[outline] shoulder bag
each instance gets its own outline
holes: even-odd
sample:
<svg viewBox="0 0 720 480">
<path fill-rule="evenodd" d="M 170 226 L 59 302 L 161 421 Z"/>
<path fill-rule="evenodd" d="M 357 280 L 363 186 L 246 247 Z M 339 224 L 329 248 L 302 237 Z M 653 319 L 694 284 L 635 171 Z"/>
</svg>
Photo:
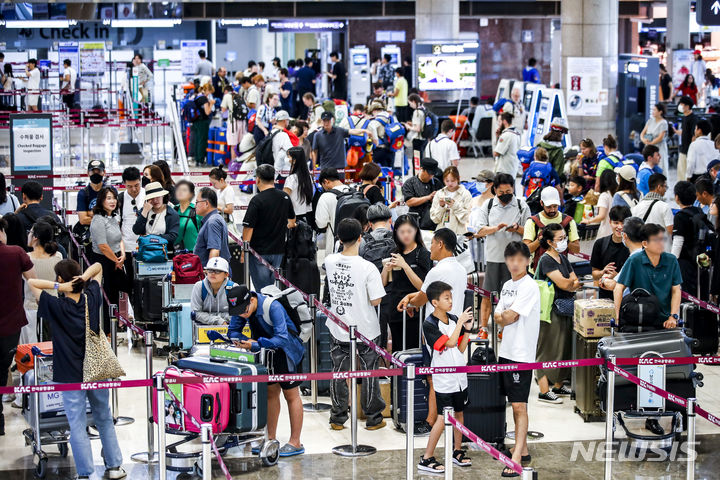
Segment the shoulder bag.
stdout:
<svg viewBox="0 0 720 480">
<path fill-rule="evenodd" d="M 114 378 L 118 378 L 126 375 L 102 330 L 102 325 L 99 325 L 99 331 L 96 335 L 89 326 L 89 311 L 87 294 L 83 294 L 85 302 L 85 324 L 86 328 L 85 353 L 83 364 L 83 382 L 91 382 Z"/>
</svg>

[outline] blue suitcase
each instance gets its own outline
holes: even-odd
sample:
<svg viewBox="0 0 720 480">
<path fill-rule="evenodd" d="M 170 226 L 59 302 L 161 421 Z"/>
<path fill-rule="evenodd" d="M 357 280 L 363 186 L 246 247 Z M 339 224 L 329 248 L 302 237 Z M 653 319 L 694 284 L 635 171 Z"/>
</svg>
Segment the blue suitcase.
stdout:
<svg viewBox="0 0 720 480">
<path fill-rule="evenodd" d="M 266 426 L 267 416 L 267 383 L 261 382 L 235 383 L 231 385 L 230 419 L 226 433 L 239 433 L 255 431 L 262 429 Z M 266 375 L 268 372 L 266 367 L 262 365 L 229 361 L 224 362 L 213 360 L 208 357 L 197 356 L 180 359 L 175 363 L 179 368 L 192 370 L 199 373 L 221 376 Z"/>
<path fill-rule="evenodd" d="M 178 347 L 181 349 L 190 349 L 193 345 L 193 324 L 191 315 L 192 311 L 189 301 L 176 304 L 172 304 L 163 309 L 168 313 L 168 324 L 169 346 L 174 347 Z"/>
<path fill-rule="evenodd" d="M 208 142 L 206 150 L 206 163 L 209 165 L 217 165 L 214 163 L 215 156 L 214 151 L 216 148 L 216 143 L 217 135 L 219 127 L 210 127 L 208 131 Z"/>
<path fill-rule="evenodd" d="M 392 376 L 391 381 L 392 409 L 392 417 L 395 427 L 404 432 L 407 421 L 407 383 L 404 376 Z M 428 406 L 429 388 L 425 376 L 416 376 L 414 387 L 414 423 L 425 421 L 428 413 Z M 407 364 L 413 364 L 419 366 L 423 366 L 423 357 L 421 349 L 417 348 L 393 353 L 393 357 Z"/>
<path fill-rule="evenodd" d="M 215 142 L 213 148 L 213 165 L 217 166 L 226 164 L 227 156 L 227 129 L 224 127 L 219 127 L 216 133 Z"/>
<path fill-rule="evenodd" d="M 327 318 L 324 314 L 318 311 L 315 323 L 317 346 L 316 351 L 318 355 L 317 366 L 317 372 L 332 372 L 332 361 L 330 357 L 331 339 L 331 335 L 326 324 Z M 304 344 L 305 350 L 305 354 L 302 361 L 303 373 L 311 373 L 310 358 L 310 341 Z M 324 396 L 329 395 L 330 384 L 330 380 L 318 380 L 318 394 Z M 303 394 L 310 395 L 311 391 L 311 385 L 309 381 L 305 381 L 300 386 Z"/>
</svg>

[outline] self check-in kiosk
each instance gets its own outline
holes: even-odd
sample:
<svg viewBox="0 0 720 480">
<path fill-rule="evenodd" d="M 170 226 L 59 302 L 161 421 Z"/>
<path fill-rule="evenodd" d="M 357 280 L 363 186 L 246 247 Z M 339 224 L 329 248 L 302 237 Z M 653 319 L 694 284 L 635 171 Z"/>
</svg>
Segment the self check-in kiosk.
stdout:
<svg viewBox="0 0 720 480">
<path fill-rule="evenodd" d="M 659 61 L 657 57 L 629 54 L 620 54 L 618 58 L 619 64 L 618 69 L 617 92 L 617 124 L 616 129 L 618 136 L 619 150 L 625 153 L 631 153 L 633 149 L 633 143 L 629 136 L 634 130 L 638 135 L 642 130 L 650 114 L 650 108 L 659 101 L 658 91 L 659 77 Z"/>
<path fill-rule="evenodd" d="M 559 117 L 567 120 L 567 114 L 565 101 L 563 91 L 559 89 L 553 89 L 542 86 L 534 90 L 529 105 L 528 112 L 527 131 L 523 134 L 522 145 L 531 147 L 537 145 L 549 131 L 552 120 Z M 569 132 L 563 136 L 563 148 L 572 145 Z"/>
<path fill-rule="evenodd" d="M 402 60 L 400 47 L 396 45 L 386 45 L 381 48 L 381 57 L 384 57 L 385 54 L 389 54 L 391 58 L 389 63 L 394 69 L 402 67 Z"/>
<path fill-rule="evenodd" d="M 365 46 L 355 46 L 350 49 L 349 54 L 349 60 L 348 64 L 350 77 L 350 96 L 351 104 L 364 104 L 371 93 L 370 56 L 369 48 Z"/>
</svg>

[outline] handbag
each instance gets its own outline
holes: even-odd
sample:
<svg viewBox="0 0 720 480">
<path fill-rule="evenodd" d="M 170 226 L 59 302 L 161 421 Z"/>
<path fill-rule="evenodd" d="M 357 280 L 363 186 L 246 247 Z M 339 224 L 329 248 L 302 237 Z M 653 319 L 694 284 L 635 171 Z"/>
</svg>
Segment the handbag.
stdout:
<svg viewBox="0 0 720 480">
<path fill-rule="evenodd" d="M 99 325 L 99 331 L 97 334 L 92 331 L 89 324 L 89 311 L 87 294 L 83 294 L 85 302 L 85 323 L 86 327 L 85 354 L 83 362 L 83 382 L 91 382 L 114 378 L 118 378 L 126 375 L 102 330 L 102 325 Z"/>
<path fill-rule="evenodd" d="M 574 309 L 575 297 L 570 298 L 556 298 L 553 303 L 553 307 L 555 311 L 558 315 L 567 316 L 574 316 Z"/>
<path fill-rule="evenodd" d="M 551 324 L 551 315 L 550 315 L 553 305 L 555 294 L 554 284 L 546 280 L 540 280 L 536 278 L 535 281 L 538 286 L 540 293 L 540 303 L 541 307 L 540 312 L 540 320 Z"/>
</svg>

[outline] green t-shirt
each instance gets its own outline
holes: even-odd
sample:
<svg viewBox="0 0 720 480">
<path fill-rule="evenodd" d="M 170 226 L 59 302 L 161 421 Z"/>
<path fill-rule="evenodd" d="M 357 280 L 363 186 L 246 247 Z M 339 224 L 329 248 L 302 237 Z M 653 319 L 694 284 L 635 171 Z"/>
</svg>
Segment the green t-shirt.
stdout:
<svg viewBox="0 0 720 480">
<path fill-rule="evenodd" d="M 175 241 L 175 245 L 193 252 L 196 243 L 199 229 L 201 225 L 202 217 L 195 213 L 195 206 L 192 202 L 185 211 L 181 211 L 179 206 L 176 207 L 180 217 L 179 226 L 179 234 Z"/>
<path fill-rule="evenodd" d="M 614 170 L 613 166 L 610 162 L 605 159 L 608 157 L 605 157 L 599 161 L 596 171 L 596 177 L 599 178 L 603 171 L 610 169 L 610 170 Z M 615 155 L 611 154 L 614 158 L 617 163 L 623 161 Z"/>
<path fill-rule="evenodd" d="M 678 261 L 674 255 L 664 252 L 661 256 L 657 266 L 653 266 L 646 253 L 643 251 L 630 256 L 623 266 L 617 278 L 617 283 L 624 285 L 631 291 L 641 288 L 646 290 L 658 298 L 663 322 L 671 315 L 671 292 L 673 286 L 682 284 L 682 278 Z"/>
</svg>

